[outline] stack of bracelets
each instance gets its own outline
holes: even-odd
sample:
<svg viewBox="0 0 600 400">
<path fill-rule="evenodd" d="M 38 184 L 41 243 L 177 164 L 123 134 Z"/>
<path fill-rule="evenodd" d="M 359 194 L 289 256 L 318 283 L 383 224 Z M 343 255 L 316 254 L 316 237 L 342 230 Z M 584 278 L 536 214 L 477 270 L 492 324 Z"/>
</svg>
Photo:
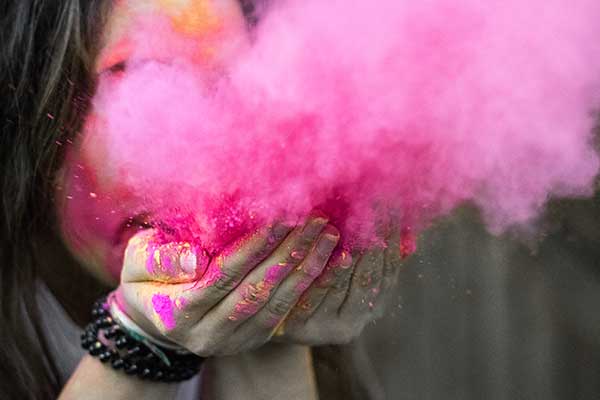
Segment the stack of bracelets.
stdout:
<svg viewBox="0 0 600 400">
<path fill-rule="evenodd" d="M 102 298 L 95 303 L 92 312 L 93 321 L 86 327 L 81 337 L 81 345 L 91 355 L 98 358 L 102 363 L 108 363 L 116 370 L 122 370 L 129 375 L 136 375 L 143 379 L 160 382 L 178 382 L 190 379 L 199 372 L 203 359 L 195 354 L 161 347 L 130 331 L 125 331 L 113 318 L 106 303 L 106 298 Z"/>
</svg>

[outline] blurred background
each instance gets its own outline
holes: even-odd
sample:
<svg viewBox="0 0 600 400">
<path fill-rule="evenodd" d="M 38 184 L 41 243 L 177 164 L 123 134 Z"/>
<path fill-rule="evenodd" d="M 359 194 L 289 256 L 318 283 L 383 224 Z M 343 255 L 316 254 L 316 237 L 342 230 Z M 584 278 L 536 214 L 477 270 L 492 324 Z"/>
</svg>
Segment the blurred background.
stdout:
<svg viewBox="0 0 600 400">
<path fill-rule="evenodd" d="M 368 328 L 363 339 L 387 399 L 600 399 L 600 194 L 593 199 L 565 201 L 552 203 L 535 236 L 522 241 L 510 234 L 495 238 L 485 230 L 476 212 L 470 209 L 462 209 L 452 217 L 439 222 L 420 239 L 419 252 L 404 264 L 397 295 L 383 319 Z"/>
</svg>

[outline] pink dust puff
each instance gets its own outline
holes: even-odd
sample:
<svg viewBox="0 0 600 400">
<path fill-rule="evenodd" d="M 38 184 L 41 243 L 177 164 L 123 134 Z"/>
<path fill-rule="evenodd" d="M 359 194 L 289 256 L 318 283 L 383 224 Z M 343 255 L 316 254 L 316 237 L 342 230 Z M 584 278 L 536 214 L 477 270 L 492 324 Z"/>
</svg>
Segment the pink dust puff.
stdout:
<svg viewBox="0 0 600 400">
<path fill-rule="evenodd" d="M 590 196 L 600 162 L 591 145 L 595 111 L 600 103 L 600 4 L 597 0 L 467 1 L 433 0 L 414 2 L 392 0 L 372 1 L 286 1 L 267 12 L 252 44 L 227 65 L 218 79 L 206 82 L 206 71 L 181 55 L 168 62 L 136 60 L 121 77 L 103 77 L 93 106 L 104 123 L 103 137 L 107 163 L 115 167 L 119 184 L 138 195 L 139 200 L 174 236 L 192 237 L 214 252 L 235 238 L 273 220 L 295 221 L 318 207 L 331 217 L 347 247 L 367 247 L 382 242 L 380 227 L 400 227 L 415 234 L 437 216 L 443 216 L 466 200 L 478 204 L 491 230 L 498 233 L 514 225 L 533 221 L 550 196 Z M 161 32 L 149 24 L 140 34 L 160 40 Z M 404 243 L 406 253 L 412 251 L 410 243 Z"/>
</svg>

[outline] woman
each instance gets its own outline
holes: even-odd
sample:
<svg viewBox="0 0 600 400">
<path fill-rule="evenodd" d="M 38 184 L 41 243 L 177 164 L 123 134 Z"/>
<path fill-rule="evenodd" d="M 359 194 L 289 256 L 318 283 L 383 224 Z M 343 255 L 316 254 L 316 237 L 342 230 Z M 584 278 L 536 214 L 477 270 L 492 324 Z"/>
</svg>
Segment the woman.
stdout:
<svg viewBox="0 0 600 400">
<path fill-rule="evenodd" d="M 198 40 L 204 40 L 202 28 L 206 12 L 223 23 L 225 36 L 210 37 L 212 46 L 222 58 L 234 53 L 254 19 L 251 3 L 242 7 L 235 1 L 199 1 L 135 0 L 111 2 L 98 0 L 50 2 L 39 0 L 12 0 L 0 5 L 1 52 L 2 200 L 1 295 L 0 398 L 56 398 L 198 398 L 201 389 L 203 398 L 315 398 L 317 390 L 309 345 L 345 343 L 356 337 L 381 307 L 381 299 L 395 280 L 399 256 L 396 251 L 374 250 L 363 256 L 333 255 L 340 236 L 334 226 L 327 225 L 327 217 L 316 214 L 298 226 L 272 225 L 237 243 L 211 260 L 208 269 L 199 282 L 186 266 L 199 264 L 199 256 L 183 243 L 163 244 L 162 248 L 149 250 L 157 232 L 137 210 L 134 200 L 123 207 L 130 213 L 112 213 L 100 202 L 93 202 L 96 184 L 110 184 L 110 166 L 102 164 L 101 143 L 85 141 L 91 125 L 84 126 L 99 75 L 126 72 L 128 54 L 119 45 L 127 35 L 135 34 L 134 18 L 154 11 L 197 24 Z M 130 375 L 89 355 L 78 354 L 77 365 L 70 366 L 66 356 L 68 332 L 74 332 L 63 312 L 82 327 L 90 321 L 89 313 L 96 298 L 114 289 L 105 307 L 128 335 L 137 331 L 148 346 L 173 348 L 205 357 L 200 384 L 197 375 L 182 383 L 156 383 Z M 354 381 L 344 387 L 353 393 L 339 395 L 366 398 Z M 180 298 L 182 284 L 202 288 L 189 297 Z M 165 259 L 175 264 L 176 274 L 164 272 Z M 168 299 L 166 317 L 161 301 Z M 89 204 L 82 208 L 83 192 Z M 270 268 L 275 265 L 284 266 L 273 273 Z M 98 338 L 111 345 L 110 338 Z M 152 272 L 145 267 L 154 262 Z"/>
</svg>

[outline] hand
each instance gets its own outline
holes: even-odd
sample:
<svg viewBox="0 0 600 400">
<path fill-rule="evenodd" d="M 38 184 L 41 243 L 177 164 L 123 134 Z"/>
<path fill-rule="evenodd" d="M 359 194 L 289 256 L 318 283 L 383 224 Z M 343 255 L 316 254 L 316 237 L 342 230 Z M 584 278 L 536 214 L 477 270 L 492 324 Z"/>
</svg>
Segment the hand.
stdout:
<svg viewBox="0 0 600 400">
<path fill-rule="evenodd" d="M 352 257 L 345 251 L 332 258 L 324 271 L 304 294 L 279 329 L 273 340 L 312 345 L 335 344 L 346 344 L 359 336 L 366 325 L 383 315 L 386 299 L 397 282 L 402 259 L 398 242 L 395 238 L 389 241 L 386 248 L 375 248 Z"/>
<path fill-rule="evenodd" d="M 278 225 L 264 230 L 212 259 L 205 268 L 198 269 L 200 254 L 187 243 L 170 243 L 154 246 L 155 231 L 151 230 L 140 232 L 130 240 L 126 252 L 120 285 L 114 297 L 121 310 L 146 332 L 155 337 L 168 340 L 202 356 L 227 355 L 255 348 L 267 342 L 306 290 L 324 269 L 339 239 L 339 232 L 322 217 L 313 217 L 303 226 L 294 228 Z"/>
</svg>

